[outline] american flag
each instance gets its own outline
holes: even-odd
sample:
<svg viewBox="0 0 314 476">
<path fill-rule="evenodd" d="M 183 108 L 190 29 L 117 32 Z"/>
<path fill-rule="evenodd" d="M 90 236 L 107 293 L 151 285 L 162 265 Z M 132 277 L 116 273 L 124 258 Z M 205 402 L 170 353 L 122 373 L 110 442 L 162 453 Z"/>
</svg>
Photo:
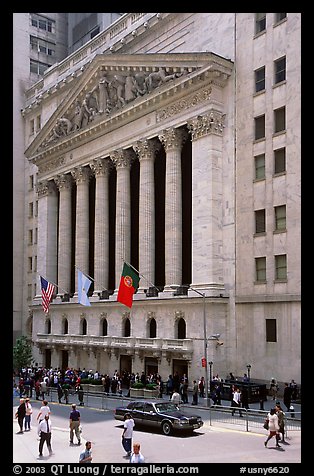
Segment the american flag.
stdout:
<svg viewBox="0 0 314 476">
<path fill-rule="evenodd" d="M 54 285 L 46 280 L 42 277 L 40 277 L 41 282 L 42 300 L 42 306 L 45 313 L 49 313 L 49 307 L 53 293 L 54 293 L 55 287 Z"/>
</svg>

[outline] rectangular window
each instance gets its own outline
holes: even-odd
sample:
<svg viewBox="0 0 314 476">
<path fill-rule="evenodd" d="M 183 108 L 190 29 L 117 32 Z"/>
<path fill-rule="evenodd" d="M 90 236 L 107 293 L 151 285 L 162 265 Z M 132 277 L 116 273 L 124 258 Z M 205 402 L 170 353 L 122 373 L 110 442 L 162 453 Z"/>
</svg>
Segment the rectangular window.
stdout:
<svg viewBox="0 0 314 476">
<path fill-rule="evenodd" d="M 34 177 L 35 176 L 31 175 L 29 177 L 29 190 L 33 190 L 34 188 Z"/>
<path fill-rule="evenodd" d="M 265 179 L 265 154 L 261 154 L 259 155 L 254 157 L 255 165 L 255 178 L 256 180 L 261 179 Z"/>
<path fill-rule="evenodd" d="M 256 282 L 261 282 L 265 283 L 266 281 L 266 257 L 258 257 L 260 258 L 255 258 L 256 278 Z"/>
<path fill-rule="evenodd" d="M 30 72 L 39 75 L 43 75 L 46 70 L 52 65 L 45 63 L 44 63 L 30 59 Z"/>
<path fill-rule="evenodd" d="M 275 258 L 275 279 L 278 280 L 286 280 L 287 278 L 287 264 L 286 255 L 276 255 Z"/>
<path fill-rule="evenodd" d="M 277 332 L 276 319 L 266 319 L 266 342 L 277 342 Z"/>
<path fill-rule="evenodd" d="M 36 131 L 39 131 L 41 128 L 41 115 L 38 115 L 36 118 Z"/>
<path fill-rule="evenodd" d="M 286 150 L 285 148 L 281 148 L 274 151 L 274 173 L 277 174 L 282 173 L 286 171 Z"/>
<path fill-rule="evenodd" d="M 275 13 L 275 22 L 277 23 L 281 21 L 287 17 L 287 13 Z"/>
<path fill-rule="evenodd" d="M 32 288 L 33 288 L 32 284 L 28 284 L 27 286 L 28 292 L 28 300 L 31 300 L 33 296 L 32 293 Z"/>
<path fill-rule="evenodd" d="M 278 59 L 275 61 L 274 62 L 274 84 L 277 84 L 281 82 L 286 80 L 286 57 L 281 57 L 283 58 Z"/>
<path fill-rule="evenodd" d="M 31 119 L 30 122 L 30 135 L 33 135 L 35 131 L 35 124 L 34 119 Z"/>
<path fill-rule="evenodd" d="M 265 138 L 265 115 L 263 115 L 254 119 L 255 125 L 255 140 Z"/>
<path fill-rule="evenodd" d="M 31 228 L 28 232 L 29 235 L 28 240 L 28 244 L 31 245 L 33 244 L 33 231 Z"/>
<path fill-rule="evenodd" d="M 32 270 L 32 257 L 28 257 L 28 272 L 31 272 Z"/>
<path fill-rule="evenodd" d="M 38 28 L 45 31 L 51 32 L 55 32 L 55 21 L 41 16 L 37 14 L 33 13 L 31 15 L 31 25 L 36 28 Z"/>
<path fill-rule="evenodd" d="M 260 91 L 265 90 L 265 66 L 263 66 L 263 67 L 255 71 L 255 92 L 259 92 Z"/>
<path fill-rule="evenodd" d="M 256 34 L 261 33 L 261 32 L 266 30 L 266 13 L 255 13 L 255 32 Z"/>
<path fill-rule="evenodd" d="M 38 228 L 35 228 L 34 237 L 34 243 L 37 244 L 38 242 Z"/>
<path fill-rule="evenodd" d="M 37 217 L 38 215 L 38 201 L 36 201 L 35 204 L 35 211 L 34 216 Z"/>
<path fill-rule="evenodd" d="M 255 233 L 257 234 L 261 233 L 265 233 L 266 229 L 265 222 L 265 209 L 261 209 L 263 210 L 256 210 L 255 213 Z"/>
<path fill-rule="evenodd" d="M 31 218 L 33 217 L 33 213 L 34 209 L 33 202 L 29 203 L 29 217 Z"/>
<path fill-rule="evenodd" d="M 286 127 L 286 109 L 287 108 L 284 107 L 274 110 L 274 133 L 285 131 Z"/>
<path fill-rule="evenodd" d="M 275 230 L 278 231 L 285 231 L 286 229 L 286 205 L 282 205 L 274 208 L 275 212 Z"/>
</svg>

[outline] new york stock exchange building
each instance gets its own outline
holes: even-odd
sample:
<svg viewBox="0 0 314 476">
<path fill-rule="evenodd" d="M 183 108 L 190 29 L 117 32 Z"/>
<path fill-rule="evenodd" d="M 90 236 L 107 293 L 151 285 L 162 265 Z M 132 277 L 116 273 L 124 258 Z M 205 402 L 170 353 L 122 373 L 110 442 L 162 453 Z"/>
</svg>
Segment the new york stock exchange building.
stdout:
<svg viewBox="0 0 314 476">
<path fill-rule="evenodd" d="M 187 374 L 190 382 L 204 375 L 204 356 L 207 360 L 207 370 L 224 378 L 231 372 L 242 377 L 250 363 L 252 379 L 300 380 L 300 161 L 300 93 L 298 61 L 300 35 L 299 14 L 268 14 L 264 30 L 254 13 L 224 14 L 179 13 L 137 14 L 129 13 L 64 60 L 51 67 L 40 81 L 27 91 L 23 112 L 26 141 L 25 160 L 37 168 L 36 187 L 38 207 L 37 270 L 39 275 L 58 285 L 47 314 L 42 311 L 40 282 L 30 308 L 34 358 L 42 366 L 84 368 L 112 374 L 115 370 L 144 373 L 158 372 L 164 380 L 172 373 Z M 130 263 L 141 275 L 131 309 L 116 301 L 124 261 Z M 78 269 L 93 279 L 89 294 L 90 307 L 78 303 Z M 40 113 L 42 126 L 36 137 L 28 135 L 30 124 Z M 284 57 L 284 78 L 275 74 L 282 71 L 276 63 Z"/>
</svg>

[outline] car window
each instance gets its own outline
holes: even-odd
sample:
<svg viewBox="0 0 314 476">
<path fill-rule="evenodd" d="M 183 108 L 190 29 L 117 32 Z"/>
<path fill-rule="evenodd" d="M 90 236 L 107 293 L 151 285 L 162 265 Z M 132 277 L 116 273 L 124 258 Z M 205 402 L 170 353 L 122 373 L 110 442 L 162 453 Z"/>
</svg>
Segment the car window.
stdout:
<svg viewBox="0 0 314 476">
<path fill-rule="evenodd" d="M 141 402 L 136 402 L 135 404 L 134 402 L 133 409 L 133 410 L 142 411 L 143 411 L 144 404 Z"/>
<path fill-rule="evenodd" d="M 144 406 L 144 411 L 147 412 L 153 412 L 155 411 L 154 408 L 153 404 L 149 403 L 146 403 Z"/>
<path fill-rule="evenodd" d="M 156 407 L 157 412 L 173 411 L 177 411 L 179 409 L 178 406 L 172 403 L 160 403 L 162 404 L 157 404 Z"/>
</svg>

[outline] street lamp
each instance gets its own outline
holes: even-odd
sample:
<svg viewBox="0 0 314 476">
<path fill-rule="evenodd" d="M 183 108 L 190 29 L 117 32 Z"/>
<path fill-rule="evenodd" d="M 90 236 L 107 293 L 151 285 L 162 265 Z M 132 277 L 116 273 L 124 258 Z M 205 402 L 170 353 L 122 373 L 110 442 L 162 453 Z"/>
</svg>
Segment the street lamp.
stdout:
<svg viewBox="0 0 314 476">
<path fill-rule="evenodd" d="M 211 391 L 211 387 L 212 375 L 212 370 L 213 362 L 211 361 L 208 363 L 209 365 L 210 370 L 209 375 L 209 391 Z"/>
<path fill-rule="evenodd" d="M 206 321 L 206 304 L 205 297 L 206 297 L 205 293 L 203 293 L 189 286 L 189 290 L 190 289 L 200 295 L 203 299 L 203 323 L 204 331 L 203 329 L 204 335 L 204 357 L 205 379 L 205 406 L 208 406 L 208 375 L 207 354 L 207 342 Z M 179 287 L 179 286 L 171 286 L 171 288 L 176 289 L 180 288 Z"/>
<path fill-rule="evenodd" d="M 247 367 L 248 381 L 250 381 L 250 376 L 251 366 L 252 365 L 248 364 L 245 366 Z"/>
</svg>

